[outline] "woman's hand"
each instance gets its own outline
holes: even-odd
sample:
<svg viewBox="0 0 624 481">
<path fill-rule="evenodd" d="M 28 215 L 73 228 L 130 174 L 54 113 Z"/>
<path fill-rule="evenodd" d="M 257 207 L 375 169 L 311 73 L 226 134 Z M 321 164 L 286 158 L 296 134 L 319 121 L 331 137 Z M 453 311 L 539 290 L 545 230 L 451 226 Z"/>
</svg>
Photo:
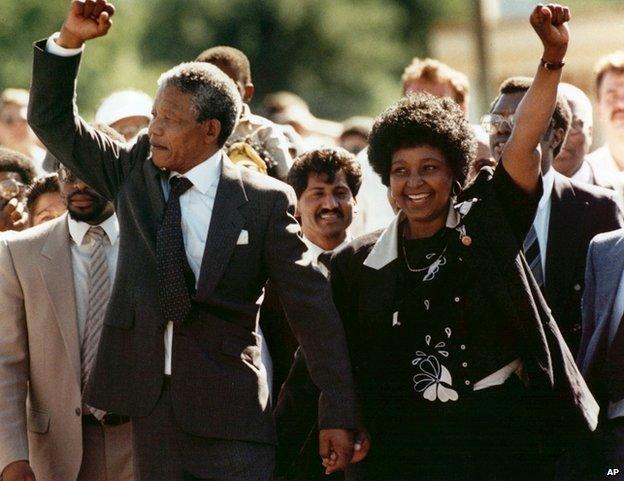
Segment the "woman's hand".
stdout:
<svg viewBox="0 0 624 481">
<path fill-rule="evenodd" d="M 542 42 L 544 49 L 544 61 L 551 63 L 558 63 L 563 61 L 567 48 L 569 40 L 569 31 L 566 23 L 571 19 L 570 12 L 568 7 L 554 4 L 549 4 L 548 6 L 538 5 L 533 11 L 530 17 L 530 23 Z"/>
</svg>

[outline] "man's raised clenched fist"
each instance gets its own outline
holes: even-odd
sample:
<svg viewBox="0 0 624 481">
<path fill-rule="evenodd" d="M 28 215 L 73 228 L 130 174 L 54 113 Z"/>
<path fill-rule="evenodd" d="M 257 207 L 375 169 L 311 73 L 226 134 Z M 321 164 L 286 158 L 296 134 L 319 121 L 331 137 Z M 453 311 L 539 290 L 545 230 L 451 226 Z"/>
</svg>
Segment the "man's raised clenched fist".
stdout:
<svg viewBox="0 0 624 481">
<path fill-rule="evenodd" d="M 112 3 L 102 0 L 73 0 L 68 15 L 62 28 L 59 37 L 56 41 L 61 47 L 68 48 L 79 48 L 86 41 L 90 39 L 106 35 L 112 23 L 111 17 L 114 15 L 115 9 Z"/>
</svg>

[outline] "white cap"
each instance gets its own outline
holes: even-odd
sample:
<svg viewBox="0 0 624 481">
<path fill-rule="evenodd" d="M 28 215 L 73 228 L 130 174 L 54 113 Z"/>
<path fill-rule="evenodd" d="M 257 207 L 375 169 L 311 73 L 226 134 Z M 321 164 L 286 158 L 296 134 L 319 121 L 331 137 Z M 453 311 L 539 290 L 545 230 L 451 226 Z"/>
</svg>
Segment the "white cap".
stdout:
<svg viewBox="0 0 624 481">
<path fill-rule="evenodd" d="M 139 91 L 129 90 L 115 92 L 103 100 L 95 115 L 95 122 L 107 125 L 110 125 L 122 119 L 130 117 L 139 116 L 145 117 L 151 120 L 152 118 L 151 112 L 153 101 L 149 95 Z"/>
</svg>

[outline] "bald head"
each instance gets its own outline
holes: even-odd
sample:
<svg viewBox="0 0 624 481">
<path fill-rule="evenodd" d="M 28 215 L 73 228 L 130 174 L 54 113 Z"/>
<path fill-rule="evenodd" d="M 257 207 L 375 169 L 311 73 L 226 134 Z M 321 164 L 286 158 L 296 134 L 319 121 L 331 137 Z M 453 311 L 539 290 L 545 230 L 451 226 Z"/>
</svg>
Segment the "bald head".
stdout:
<svg viewBox="0 0 624 481">
<path fill-rule="evenodd" d="M 592 105 L 588 96 L 580 88 L 568 83 L 560 83 L 558 90 L 559 94 L 565 98 L 570 108 L 572 115 L 572 119 L 569 131 L 564 143 L 563 147 L 555 159 L 553 165 L 555 169 L 564 175 L 571 177 L 580 169 L 592 143 L 593 117 Z"/>
</svg>

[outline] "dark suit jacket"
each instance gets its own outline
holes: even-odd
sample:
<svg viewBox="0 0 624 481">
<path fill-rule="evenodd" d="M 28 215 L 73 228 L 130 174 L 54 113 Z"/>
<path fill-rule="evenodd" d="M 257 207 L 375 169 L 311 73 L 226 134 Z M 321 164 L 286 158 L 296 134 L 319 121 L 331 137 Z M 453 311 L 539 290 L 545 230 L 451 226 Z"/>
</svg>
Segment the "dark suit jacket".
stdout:
<svg viewBox="0 0 624 481">
<path fill-rule="evenodd" d="M 257 327 L 257 299 L 269 277 L 277 289 L 298 340 L 307 352 L 312 377 L 320 389 L 319 422 L 322 428 L 354 428 L 353 382 L 343 328 L 331 298 L 330 286 L 320 272 L 301 259 L 306 247 L 299 235 L 299 227 L 294 217 L 295 195 L 285 183 L 236 167 L 224 157 L 192 313 L 181 325 L 174 327 L 171 396 L 175 417 L 183 430 L 196 436 L 264 442 L 276 441 L 266 378 L 259 373 L 260 349 Z M 120 225 L 119 266 L 104 324 L 97 360 L 86 394 L 88 403 L 101 409 L 132 416 L 148 416 L 160 396 L 164 373 L 164 320 L 159 309 L 155 243 L 165 204 L 160 184 L 161 174 L 151 161 L 147 136 L 140 137 L 135 145 L 118 144 L 91 128 L 77 116 L 73 97 L 80 56 L 64 58 L 46 53 L 43 41 L 35 46 L 33 79 L 29 109 L 29 123 L 49 150 L 89 185 L 114 202 Z M 248 244 L 236 245 L 242 229 L 248 231 Z"/>
<path fill-rule="evenodd" d="M 544 295 L 567 343 L 574 356 L 578 351 L 581 334 L 581 299 L 583 291 L 587 249 L 592 238 L 597 234 L 614 230 L 624 225 L 621 212 L 614 191 L 576 182 L 556 173 L 552 192 L 545 271 Z"/>
</svg>

